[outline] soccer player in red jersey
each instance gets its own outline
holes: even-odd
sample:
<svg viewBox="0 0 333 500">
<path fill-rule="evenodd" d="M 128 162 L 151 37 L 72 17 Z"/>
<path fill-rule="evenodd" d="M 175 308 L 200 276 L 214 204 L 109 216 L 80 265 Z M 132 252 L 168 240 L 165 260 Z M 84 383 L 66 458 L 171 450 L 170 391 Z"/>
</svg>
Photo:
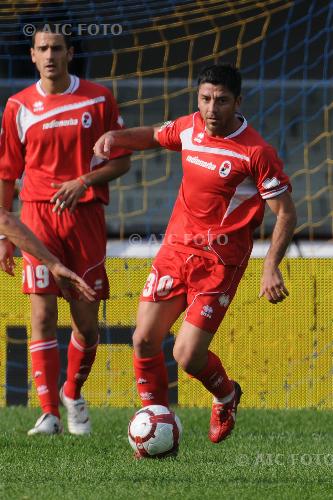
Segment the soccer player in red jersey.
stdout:
<svg viewBox="0 0 333 500">
<path fill-rule="evenodd" d="M 214 396 L 209 433 L 210 440 L 216 444 L 226 438 L 234 427 L 236 410 L 242 393 L 240 385 L 229 378 L 219 358 L 209 350 L 209 346 L 233 298 L 248 262 L 253 244 L 253 231 L 262 221 L 266 201 L 276 217 L 271 244 L 265 259 L 259 296 L 265 296 L 273 305 L 282 301 L 289 295 L 278 266 L 292 237 L 296 222 L 296 213 L 290 194 L 291 188 L 289 180 L 275 151 L 247 122 L 239 112 L 241 101 L 241 76 L 238 70 L 230 65 L 213 65 L 200 72 L 198 83 L 198 111 L 165 124 L 161 128 L 143 127 L 121 131 L 111 131 L 103 135 L 97 142 L 94 149 L 97 156 L 104 157 L 115 147 L 146 149 L 160 146 L 182 152 L 183 178 L 162 246 L 154 261 L 141 297 L 137 317 L 137 325 L 134 335 L 134 366 L 138 391 L 143 405 L 156 404 L 168 405 L 168 386 L 167 373 L 161 347 L 163 339 L 181 313 L 186 310 L 185 317 L 175 341 L 174 356 L 179 365 L 190 375 L 200 381 Z"/>
<path fill-rule="evenodd" d="M 96 294 L 81 278 L 61 264 L 59 260 L 52 254 L 48 250 L 34 234 L 12 214 L 11 214 L 0 206 L 0 232 L 2 233 L 0 239 L 6 238 L 16 246 L 35 257 L 45 265 L 50 270 L 64 297 L 68 300 L 70 299 L 69 287 L 74 287 L 84 300 L 93 301 Z M 1 263 L 2 270 L 13 276 L 14 276 L 12 261 Z"/>
<path fill-rule="evenodd" d="M 20 197 L 23 202 L 21 219 L 40 238 L 50 251 L 88 283 L 97 292 L 94 303 L 85 304 L 72 294 L 70 306 L 73 330 L 68 350 L 67 379 L 59 394 L 68 412 L 68 429 L 72 434 L 90 434 L 91 426 L 86 404 L 81 395 L 81 389 L 92 368 L 98 343 L 98 313 L 100 300 L 108 298 L 108 281 L 104 265 L 106 248 L 106 235 L 103 203 L 108 204 L 108 182 L 129 170 L 129 151 L 121 147 L 114 149 L 108 158 L 103 161 L 93 154 L 93 146 L 100 135 L 109 129 L 117 130 L 122 128 L 122 121 L 115 101 L 110 91 L 104 87 L 69 74 L 68 65 L 73 56 L 73 50 L 67 38 L 58 32 L 56 26 L 47 25 L 38 29 L 32 40 L 31 57 L 42 77 L 37 83 L 9 98 L 3 116 L 0 149 L 0 204 L 7 209 L 11 208 L 15 180 L 24 175 Z M 57 317 L 57 298 L 60 294 L 59 288 L 45 265 L 24 251 L 24 278 L 23 291 L 30 295 L 31 306 L 32 336 L 30 346 L 33 376 L 43 414 L 29 434 L 55 434 L 62 431 L 59 410 L 58 380 L 60 371 L 59 349 L 56 337 Z M 0 242 L 0 262 L 12 265 L 12 245 L 3 238 Z"/>
</svg>

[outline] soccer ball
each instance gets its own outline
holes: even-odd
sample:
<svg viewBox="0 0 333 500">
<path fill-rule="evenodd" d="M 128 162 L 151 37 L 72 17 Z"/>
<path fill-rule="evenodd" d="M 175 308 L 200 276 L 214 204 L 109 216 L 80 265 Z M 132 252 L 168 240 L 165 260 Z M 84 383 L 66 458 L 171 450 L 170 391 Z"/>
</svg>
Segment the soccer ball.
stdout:
<svg viewBox="0 0 333 500">
<path fill-rule="evenodd" d="M 170 411 L 167 407 L 159 405 L 150 405 L 143 408 L 136 412 L 130 421 L 128 427 L 128 436 L 129 442 L 138 457 L 147 458 L 160 458 L 177 454 L 182 431 L 181 422 L 174 412 Z"/>
</svg>

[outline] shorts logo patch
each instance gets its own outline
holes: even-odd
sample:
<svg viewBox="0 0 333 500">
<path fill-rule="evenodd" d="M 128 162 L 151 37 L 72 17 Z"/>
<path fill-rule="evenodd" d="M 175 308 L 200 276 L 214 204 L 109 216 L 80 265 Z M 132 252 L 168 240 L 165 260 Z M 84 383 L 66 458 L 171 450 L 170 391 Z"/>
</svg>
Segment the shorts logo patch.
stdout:
<svg viewBox="0 0 333 500">
<path fill-rule="evenodd" d="M 90 128 L 92 124 L 92 117 L 90 113 L 88 112 L 84 112 L 82 115 L 81 122 L 83 127 L 86 128 Z"/>
<path fill-rule="evenodd" d="M 221 296 L 220 294 L 219 300 L 218 298 L 219 303 L 222 307 L 226 307 L 228 306 L 230 302 L 230 298 L 229 295 L 222 294 Z"/>
<path fill-rule="evenodd" d="M 219 175 L 222 177 L 227 177 L 229 174 L 231 170 L 232 166 L 230 161 L 226 160 L 221 165 L 219 169 Z"/>
<path fill-rule="evenodd" d="M 213 312 L 213 308 L 212 307 L 208 305 L 204 305 L 201 312 L 201 315 L 208 318 L 209 319 L 213 318 L 212 317 Z"/>
<path fill-rule="evenodd" d="M 94 289 L 95 291 L 100 290 L 103 288 L 103 280 L 101 279 L 96 279 L 94 285 Z"/>
</svg>

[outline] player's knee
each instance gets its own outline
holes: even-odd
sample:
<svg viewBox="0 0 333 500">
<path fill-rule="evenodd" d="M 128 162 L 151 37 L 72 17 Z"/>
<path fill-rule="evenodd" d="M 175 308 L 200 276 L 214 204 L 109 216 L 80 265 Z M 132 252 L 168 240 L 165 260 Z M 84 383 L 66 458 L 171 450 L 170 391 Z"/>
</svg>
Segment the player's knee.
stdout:
<svg viewBox="0 0 333 500">
<path fill-rule="evenodd" d="M 99 335 L 98 326 L 96 323 L 88 321 L 81 321 L 73 327 L 73 332 L 78 341 L 83 343 L 89 346 L 95 344 L 98 340 Z"/>
<path fill-rule="evenodd" d="M 35 332 L 42 336 L 49 336 L 55 334 L 57 322 L 57 312 L 52 308 L 45 307 L 43 308 L 32 308 L 32 325 L 33 333 Z"/>
<path fill-rule="evenodd" d="M 186 373 L 190 374 L 194 374 L 200 371 L 202 362 L 200 353 L 188 346 L 182 346 L 176 344 L 174 348 L 173 353 L 174 358 L 178 364 Z"/>
<path fill-rule="evenodd" d="M 149 357 L 153 356 L 160 351 L 160 347 L 157 343 L 153 336 L 150 332 L 144 331 L 137 327 L 133 335 L 133 344 L 134 350 L 136 355 L 140 357 Z"/>
</svg>

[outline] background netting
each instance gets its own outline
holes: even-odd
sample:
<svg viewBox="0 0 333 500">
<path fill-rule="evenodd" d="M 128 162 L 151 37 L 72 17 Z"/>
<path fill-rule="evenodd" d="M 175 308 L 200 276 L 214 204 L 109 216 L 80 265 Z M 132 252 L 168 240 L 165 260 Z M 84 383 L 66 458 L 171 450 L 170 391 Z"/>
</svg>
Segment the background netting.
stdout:
<svg viewBox="0 0 333 500">
<path fill-rule="evenodd" d="M 196 110 L 196 75 L 202 66 L 219 61 L 233 62 L 239 66 L 244 77 L 242 110 L 251 124 L 278 149 L 292 180 L 298 213 L 297 236 L 304 238 L 333 238 L 333 203 L 332 140 L 333 117 L 332 62 L 332 24 L 333 2 L 316 0 L 218 1 L 169 0 L 77 1 L 27 1 L 17 2 L 6 0 L 0 6 L 0 108 L 4 108 L 8 96 L 29 84 L 37 77 L 29 57 L 29 39 L 23 35 L 24 25 L 51 22 L 67 23 L 72 27 L 76 56 L 71 71 L 83 77 L 101 82 L 112 89 L 119 103 L 127 126 L 159 123 Z M 288 301 L 275 307 L 257 299 L 262 260 L 252 260 L 236 297 L 212 347 L 222 358 L 232 377 L 240 381 L 244 390 L 244 405 L 259 407 L 310 407 L 332 408 L 332 259 L 287 259 L 282 267 L 291 295 Z M 138 403 L 133 379 L 131 336 L 133 331 L 137 301 L 152 261 L 145 259 L 109 259 L 107 263 L 111 286 L 111 298 L 101 310 L 101 343 L 94 371 L 85 388 L 85 395 L 92 405 L 131 406 Z M 157 150 L 134 154 L 132 172 L 110 185 L 111 202 L 107 210 L 109 235 L 124 237 L 134 232 L 149 237 L 152 233 L 158 238 L 163 233 L 176 196 L 181 176 L 180 156 L 171 152 Z M 26 340 L 30 333 L 28 299 L 20 294 L 20 264 L 18 260 L 17 278 L 0 275 L 0 404 L 38 404 L 32 385 Z M 197 383 L 178 372 L 172 357 L 173 336 L 169 335 L 165 343 L 169 374 L 171 400 L 184 405 L 210 406 L 210 397 Z M 62 380 L 65 374 L 66 354 L 70 323 L 66 304 L 60 303 L 59 337 L 62 359 Z M 273 219 L 268 213 L 258 236 L 264 238 L 271 232 Z M 115 34 L 105 36 L 97 31 L 102 24 L 114 27 Z M 89 34 L 87 24 L 96 26 Z M 179 320 L 171 332 L 177 332 Z"/>
<path fill-rule="evenodd" d="M 90 79 L 97 79 L 112 89 L 119 102 L 127 126 L 159 123 L 194 111 L 196 107 L 196 75 L 202 66 L 219 61 L 229 61 L 240 66 L 244 79 L 244 95 L 243 112 L 264 137 L 277 148 L 292 179 L 299 220 L 296 235 L 303 237 L 332 237 L 333 192 L 332 153 L 333 104 L 332 75 L 332 24 L 333 2 L 325 0 L 269 0 L 262 2 L 247 0 L 224 1 L 156 0 L 91 1 L 17 2 L 7 0 L 0 9 L 0 22 L 2 41 L 0 48 L 0 67 L 2 82 L 2 108 L 7 96 L 36 76 L 28 54 L 29 38 L 22 35 L 25 24 L 54 22 L 67 23 L 72 31 L 77 55 L 72 71 Z M 163 234 L 179 185 L 181 170 L 179 154 L 158 150 L 136 154 L 131 172 L 111 185 L 111 203 L 108 210 L 108 224 L 110 235 L 123 237 L 131 232 Z M 263 239 L 271 231 L 273 217 L 268 213 L 260 234 Z"/>
</svg>

